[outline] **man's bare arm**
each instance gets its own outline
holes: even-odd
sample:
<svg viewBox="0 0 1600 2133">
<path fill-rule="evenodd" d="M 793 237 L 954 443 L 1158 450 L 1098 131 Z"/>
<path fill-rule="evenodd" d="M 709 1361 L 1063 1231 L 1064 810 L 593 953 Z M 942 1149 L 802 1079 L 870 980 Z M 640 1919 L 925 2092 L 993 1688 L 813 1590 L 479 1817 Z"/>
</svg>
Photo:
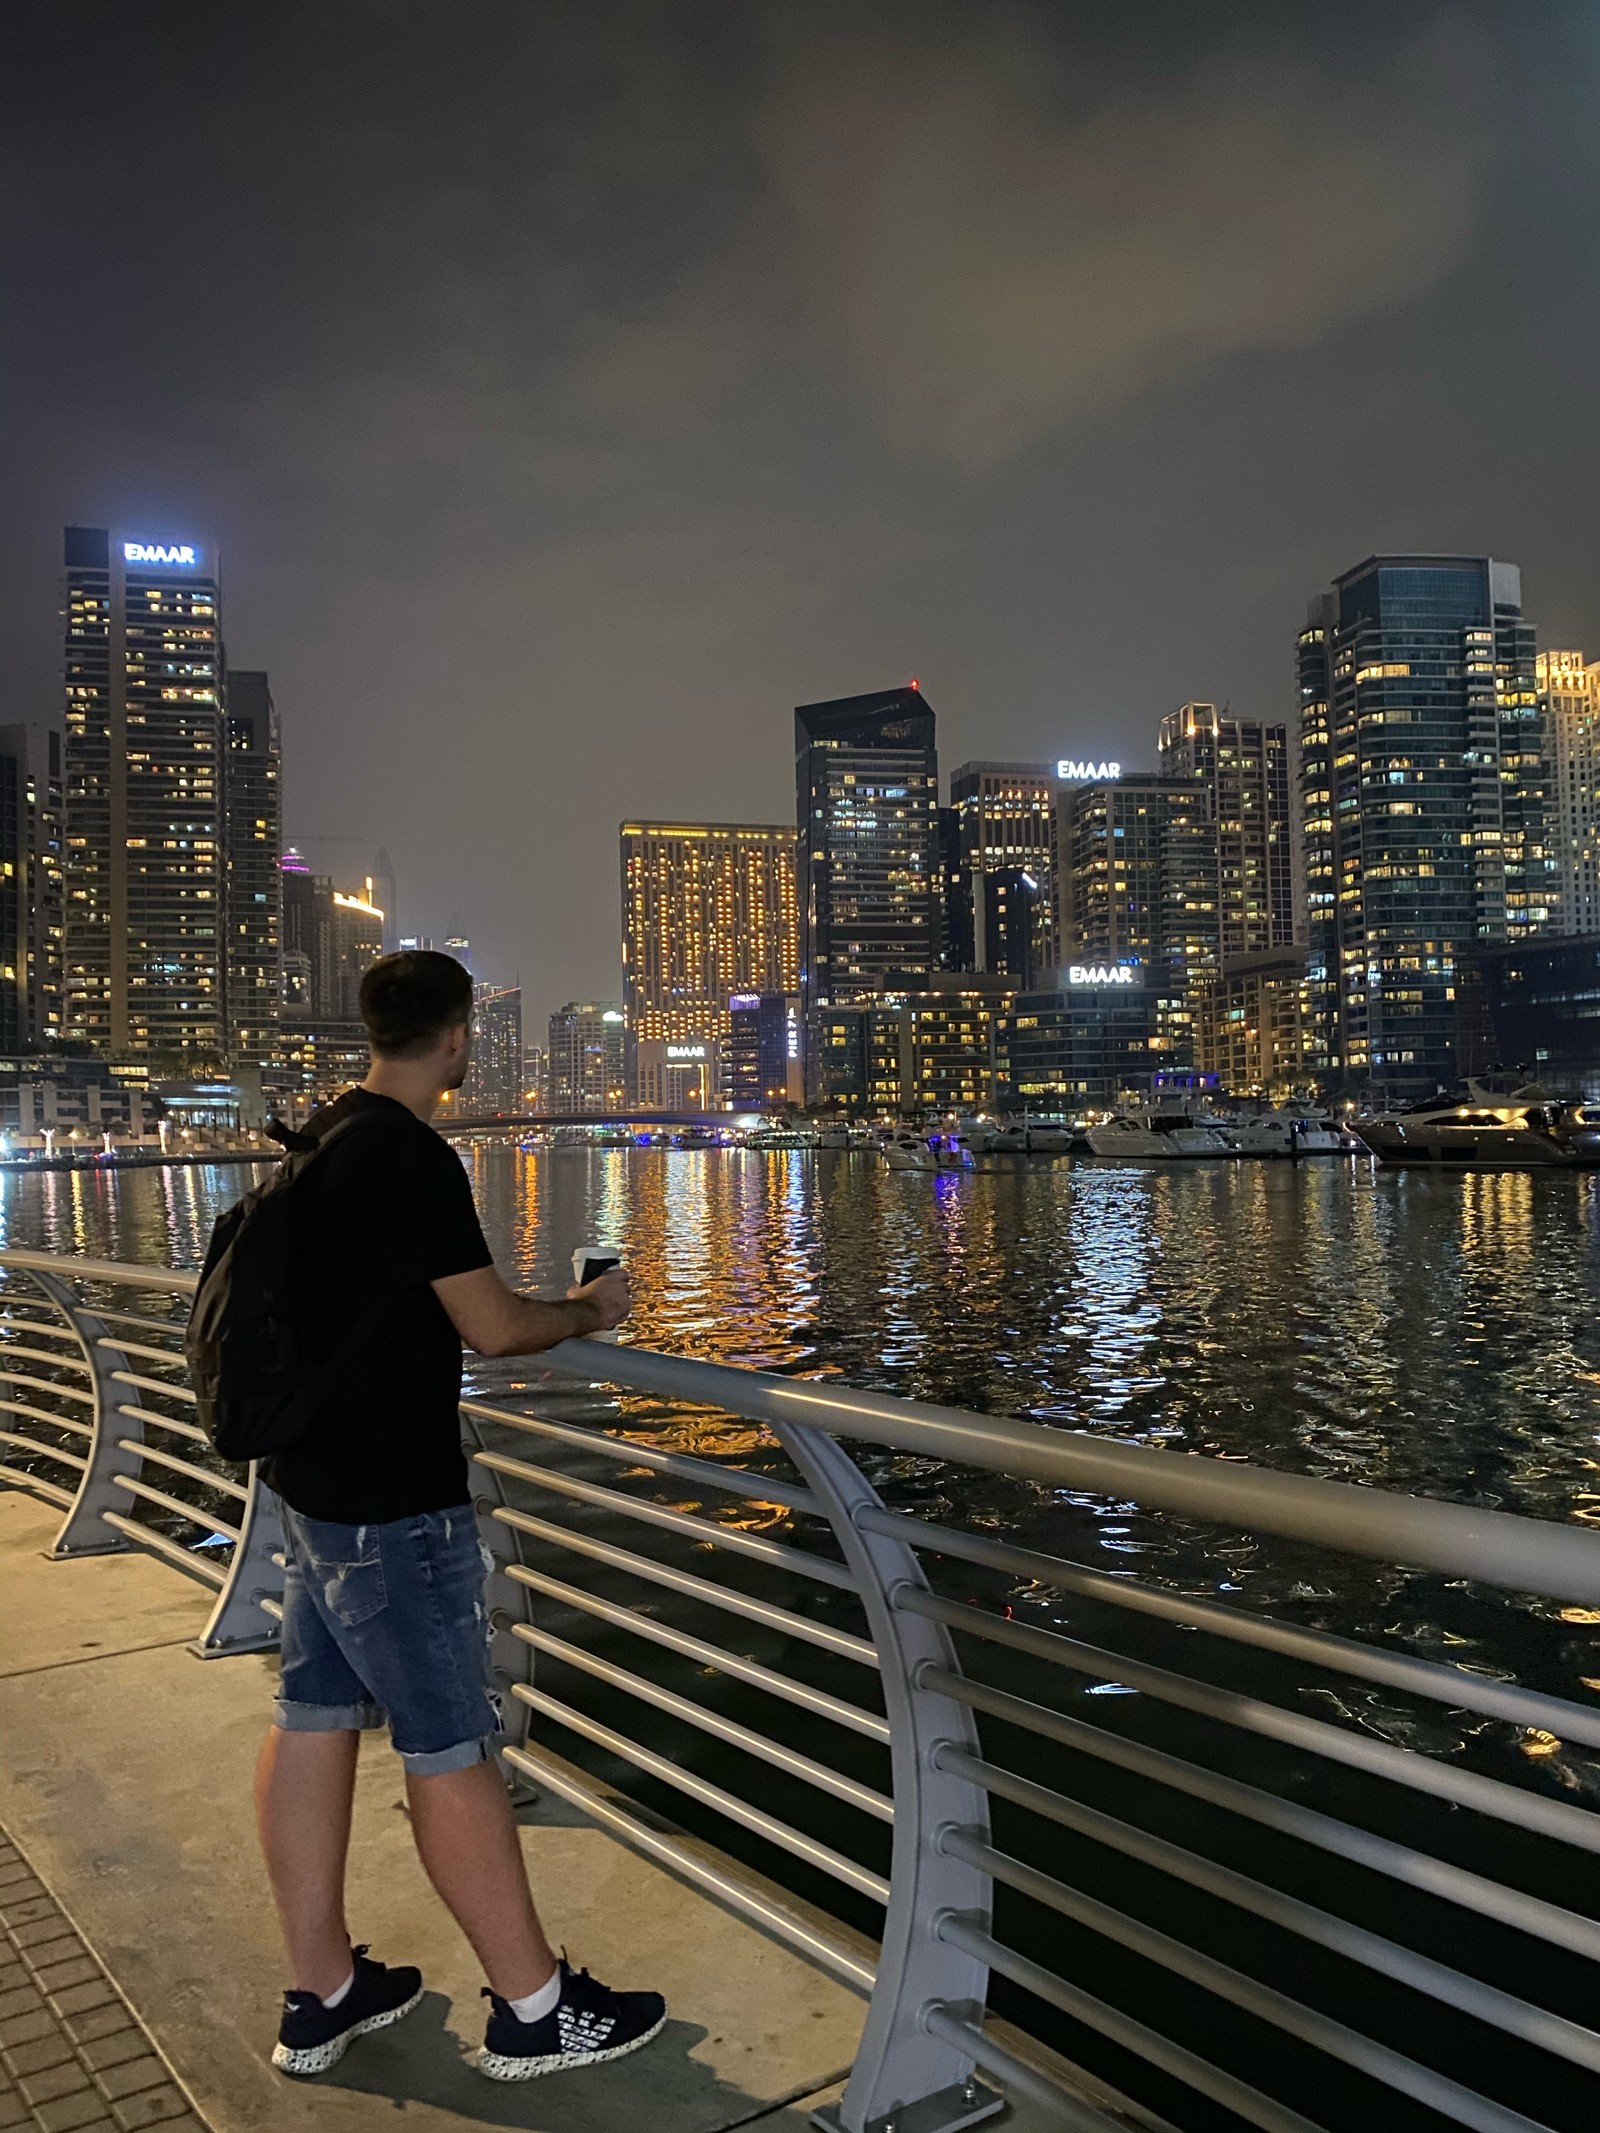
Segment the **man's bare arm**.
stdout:
<svg viewBox="0 0 1600 2133">
<path fill-rule="evenodd" d="M 466 1346 L 487 1357 L 537 1353 L 564 1340 L 616 1327 L 626 1316 L 631 1305 L 626 1271 L 616 1267 L 583 1287 L 570 1289 L 565 1301 L 553 1302 L 522 1295 L 507 1286 L 492 1266 L 436 1280 L 431 1284 Z"/>
</svg>

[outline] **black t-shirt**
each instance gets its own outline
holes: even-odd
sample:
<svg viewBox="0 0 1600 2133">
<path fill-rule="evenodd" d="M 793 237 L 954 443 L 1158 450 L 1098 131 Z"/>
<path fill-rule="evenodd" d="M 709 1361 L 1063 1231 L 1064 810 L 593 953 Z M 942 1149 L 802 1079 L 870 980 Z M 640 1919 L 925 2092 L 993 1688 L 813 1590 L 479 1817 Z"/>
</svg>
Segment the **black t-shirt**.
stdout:
<svg viewBox="0 0 1600 2133">
<path fill-rule="evenodd" d="M 332 1369 L 320 1389 L 313 1424 L 301 1441 L 272 1460 L 265 1477 L 293 1508 L 308 1517 L 353 1524 L 380 1523 L 463 1504 L 470 1497 L 458 1415 L 463 1347 L 452 1322 L 430 1287 L 431 1281 L 493 1264 L 459 1158 L 431 1127 L 393 1099 L 354 1088 L 314 1115 L 304 1130 L 317 1138 L 354 1113 L 368 1113 L 295 1183 L 295 1238 L 314 1354 Z"/>
</svg>

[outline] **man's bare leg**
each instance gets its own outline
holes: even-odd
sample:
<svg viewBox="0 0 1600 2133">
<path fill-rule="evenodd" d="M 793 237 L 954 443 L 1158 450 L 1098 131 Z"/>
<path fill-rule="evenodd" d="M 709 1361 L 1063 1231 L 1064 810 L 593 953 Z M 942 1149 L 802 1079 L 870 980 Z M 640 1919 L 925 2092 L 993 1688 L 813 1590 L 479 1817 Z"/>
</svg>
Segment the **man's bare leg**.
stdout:
<svg viewBox="0 0 1600 2133">
<path fill-rule="evenodd" d="M 536 1992 L 556 1973 L 556 1958 L 546 1938 L 533 1903 L 509 1797 L 497 1762 L 488 1761 L 455 1771 L 424 1776 L 406 1775 L 414 1838 L 429 1878 L 476 1952 L 492 1990 L 505 1999 L 520 1999 Z"/>
<path fill-rule="evenodd" d="M 295 1732 L 271 1727 L 258 1759 L 255 1786 L 257 1826 L 295 1987 L 325 1997 L 338 1991 L 352 1972 L 351 1944 L 345 1920 L 344 1885 L 359 1737 L 355 1730 Z"/>
</svg>

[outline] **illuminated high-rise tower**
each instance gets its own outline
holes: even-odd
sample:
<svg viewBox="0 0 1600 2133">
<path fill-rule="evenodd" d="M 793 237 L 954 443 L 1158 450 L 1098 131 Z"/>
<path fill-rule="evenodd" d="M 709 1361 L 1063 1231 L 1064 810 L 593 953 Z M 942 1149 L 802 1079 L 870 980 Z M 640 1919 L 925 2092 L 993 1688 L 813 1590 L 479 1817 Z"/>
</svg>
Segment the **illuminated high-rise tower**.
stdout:
<svg viewBox="0 0 1600 2133">
<path fill-rule="evenodd" d="M 731 1033 L 730 1001 L 736 996 L 792 994 L 797 987 L 796 832 L 786 825 L 698 824 L 629 821 L 621 825 L 624 1002 L 639 1094 L 655 1056 L 656 1043 L 710 1047 L 698 1056 L 714 1059 Z"/>
<path fill-rule="evenodd" d="M 270 1065 L 276 1053 L 282 998 L 283 900 L 281 801 L 281 755 L 277 714 L 265 672 L 229 670 L 226 677 L 224 772 L 224 960 L 228 1056 L 236 1066 Z"/>
<path fill-rule="evenodd" d="M 1301 790 L 1312 1012 L 1331 1075 L 1394 1096 L 1427 1095 L 1456 1072 L 1457 958 L 1469 946 L 1523 939 L 1549 924 L 1556 885 L 1546 826 L 1546 779 L 1533 626 L 1522 613 L 1520 571 L 1513 565 L 1478 557 L 1390 555 L 1370 557 L 1313 600 L 1298 645 L 1301 708 Z"/>
<path fill-rule="evenodd" d="M 70 526 L 65 533 L 66 711 L 64 759 L 65 1035 L 116 1055 L 219 1056 L 225 1051 L 222 652 L 216 558 L 206 545 Z"/>
<path fill-rule="evenodd" d="M 942 937 L 937 765 L 934 710 L 915 685 L 798 707 L 795 713 L 801 984 L 806 1031 L 808 1093 L 820 1092 L 820 1017 L 826 1009 L 867 1004 L 886 989 L 925 977 L 939 965 Z"/>
<path fill-rule="evenodd" d="M 1545 724 L 1553 790 L 1554 852 L 1557 868 L 1559 930 L 1566 935 L 1600 935 L 1600 662 L 1588 663 L 1582 650 L 1554 650 L 1538 654 L 1536 668 Z"/>
</svg>

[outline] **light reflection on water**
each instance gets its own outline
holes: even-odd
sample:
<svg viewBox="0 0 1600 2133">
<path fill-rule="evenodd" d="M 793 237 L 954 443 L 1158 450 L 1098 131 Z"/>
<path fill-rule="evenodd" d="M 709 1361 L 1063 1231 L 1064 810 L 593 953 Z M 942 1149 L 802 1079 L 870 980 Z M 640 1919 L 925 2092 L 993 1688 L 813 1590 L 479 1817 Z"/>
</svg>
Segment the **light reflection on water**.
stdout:
<svg viewBox="0 0 1600 2133">
<path fill-rule="evenodd" d="M 635 1340 L 698 1357 L 820 1374 L 892 1393 L 1320 1475 L 1600 1524 L 1600 1332 L 1596 1331 L 1597 1225 L 1593 1175 L 1379 1173 L 1366 1165 L 1023 1166 L 941 1178 L 891 1172 L 859 1153 L 520 1149 L 484 1142 L 465 1155 L 490 1240 L 513 1280 L 558 1294 L 581 1241 L 619 1248 L 635 1277 Z M 1505 1645 L 1514 1603 L 1442 1601 L 1433 1586 L 1423 1623 L 1394 1572 L 991 1477 L 962 1481 L 958 1504 L 915 1462 L 895 1461 L 879 1477 L 930 1505 L 1080 1555 L 1097 1550 L 1194 1590 L 1247 1590 L 1264 1605 L 1317 1597 L 1327 1626 L 1469 1643 L 1479 1663 L 1528 1669 Z M 0 1239 L 70 1252 L 195 1265 L 215 1212 L 244 1189 L 252 1173 L 234 1168 L 0 1174 Z M 1570 1617 L 1535 1672 L 1600 1677 L 1597 1628 Z M 705 1417 L 684 1430 L 726 1456 L 760 1455 L 748 1426 Z M 527 1365 L 500 1362 L 473 1371 L 484 1391 L 526 1382 Z"/>
</svg>

